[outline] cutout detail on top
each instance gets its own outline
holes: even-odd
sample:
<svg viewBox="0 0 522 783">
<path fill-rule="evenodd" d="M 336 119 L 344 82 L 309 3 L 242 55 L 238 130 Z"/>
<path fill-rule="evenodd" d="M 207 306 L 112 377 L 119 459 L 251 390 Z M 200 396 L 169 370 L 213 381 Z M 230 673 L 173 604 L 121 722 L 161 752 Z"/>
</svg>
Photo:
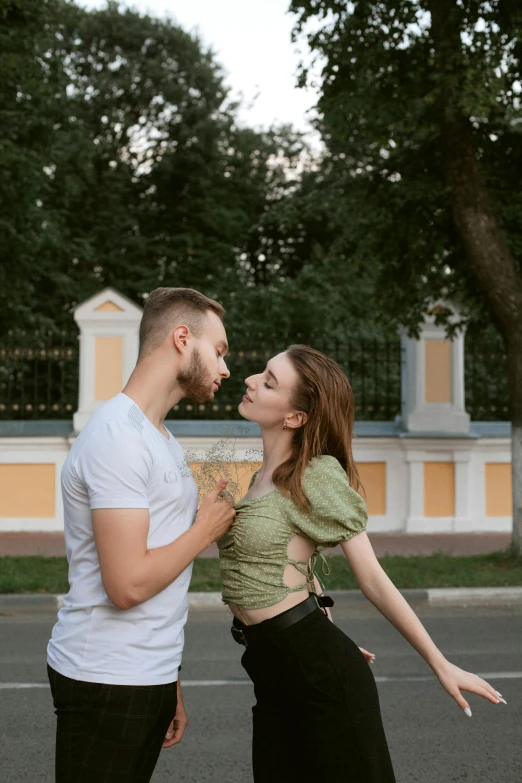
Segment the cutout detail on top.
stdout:
<svg viewBox="0 0 522 783">
<path fill-rule="evenodd" d="M 283 580 L 285 586 L 293 589 L 297 587 L 306 587 L 310 565 L 310 559 L 315 549 L 315 545 L 303 536 L 297 535 L 288 543 L 287 552 L 288 562 L 284 569 Z"/>
</svg>

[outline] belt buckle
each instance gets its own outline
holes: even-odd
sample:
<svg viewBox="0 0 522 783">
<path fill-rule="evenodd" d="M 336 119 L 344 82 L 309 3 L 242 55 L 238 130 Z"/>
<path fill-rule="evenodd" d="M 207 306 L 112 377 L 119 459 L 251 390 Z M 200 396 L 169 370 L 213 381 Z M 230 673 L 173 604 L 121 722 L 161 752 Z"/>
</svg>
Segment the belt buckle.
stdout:
<svg viewBox="0 0 522 783">
<path fill-rule="evenodd" d="M 327 608 L 333 607 L 334 603 L 333 599 L 329 596 L 324 594 L 320 595 L 314 592 L 310 593 L 314 598 L 319 609 L 328 617 Z"/>
<path fill-rule="evenodd" d="M 318 596 L 318 598 L 319 602 L 322 607 L 329 608 L 333 607 L 335 602 L 334 601 L 331 597 L 325 594 Z"/>
<path fill-rule="evenodd" d="M 231 627 L 231 633 L 234 639 L 234 641 L 246 647 L 248 646 L 245 636 L 242 630 L 233 624 Z"/>
</svg>

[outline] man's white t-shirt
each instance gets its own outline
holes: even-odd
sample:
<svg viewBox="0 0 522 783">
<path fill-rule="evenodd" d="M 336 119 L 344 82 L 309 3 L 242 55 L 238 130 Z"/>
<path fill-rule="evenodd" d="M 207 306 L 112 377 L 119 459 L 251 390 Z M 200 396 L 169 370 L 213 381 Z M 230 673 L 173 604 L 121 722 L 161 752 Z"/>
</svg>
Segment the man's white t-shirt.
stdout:
<svg viewBox="0 0 522 783">
<path fill-rule="evenodd" d="M 195 518 L 198 500 L 197 486 L 185 461 L 182 448 L 173 436 L 168 439 L 160 433 L 131 399 L 121 392 L 95 412 L 74 443 L 62 470 L 61 478 L 65 520 L 65 538 L 69 569 L 70 591 L 64 598 L 48 647 L 48 663 L 56 671 L 72 679 L 98 683 L 140 685 L 163 684 L 176 681 L 184 644 L 184 628 L 188 612 L 187 594 L 192 570 L 191 565 L 165 590 L 143 603 L 128 610 L 120 610 L 111 601 L 104 590 L 91 522 L 91 510 L 105 508 L 148 508 L 151 517 L 146 547 L 150 549 L 168 545 L 189 529 Z"/>
</svg>

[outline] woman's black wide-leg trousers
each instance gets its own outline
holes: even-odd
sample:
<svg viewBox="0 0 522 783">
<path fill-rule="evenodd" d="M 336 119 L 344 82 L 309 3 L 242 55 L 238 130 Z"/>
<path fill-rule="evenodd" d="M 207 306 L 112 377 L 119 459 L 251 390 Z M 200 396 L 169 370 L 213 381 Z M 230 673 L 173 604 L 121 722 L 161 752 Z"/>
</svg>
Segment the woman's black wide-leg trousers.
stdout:
<svg viewBox="0 0 522 783">
<path fill-rule="evenodd" d="M 374 678 L 369 666 L 355 643 L 330 621 L 319 608 L 289 627 L 280 630 L 272 619 L 253 626 L 243 627 L 248 645 L 241 661 L 254 684 L 257 703 L 253 708 L 253 770 L 255 783 L 302 783 L 308 779 L 322 783 L 396 783 L 382 723 L 378 696 Z"/>
</svg>

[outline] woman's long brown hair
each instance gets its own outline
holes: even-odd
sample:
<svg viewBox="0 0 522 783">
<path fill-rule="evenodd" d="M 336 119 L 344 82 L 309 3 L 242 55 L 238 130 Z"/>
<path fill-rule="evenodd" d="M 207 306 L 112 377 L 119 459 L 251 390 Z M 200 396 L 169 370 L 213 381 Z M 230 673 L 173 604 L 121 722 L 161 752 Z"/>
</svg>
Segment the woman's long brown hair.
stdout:
<svg viewBox="0 0 522 783">
<path fill-rule="evenodd" d="M 354 397 L 349 381 L 337 363 L 321 352 L 304 345 L 292 345 L 285 351 L 299 377 L 291 399 L 292 407 L 307 414 L 307 423 L 294 431 L 291 456 L 274 471 L 272 478 L 274 485 L 284 494 L 291 497 L 305 510 L 309 510 L 309 502 L 303 489 L 302 482 L 305 470 L 310 460 L 321 455 L 330 455 L 336 458 L 345 470 L 350 486 L 358 492 L 361 487 L 360 478 L 353 459 L 352 444 L 354 425 Z"/>
</svg>

